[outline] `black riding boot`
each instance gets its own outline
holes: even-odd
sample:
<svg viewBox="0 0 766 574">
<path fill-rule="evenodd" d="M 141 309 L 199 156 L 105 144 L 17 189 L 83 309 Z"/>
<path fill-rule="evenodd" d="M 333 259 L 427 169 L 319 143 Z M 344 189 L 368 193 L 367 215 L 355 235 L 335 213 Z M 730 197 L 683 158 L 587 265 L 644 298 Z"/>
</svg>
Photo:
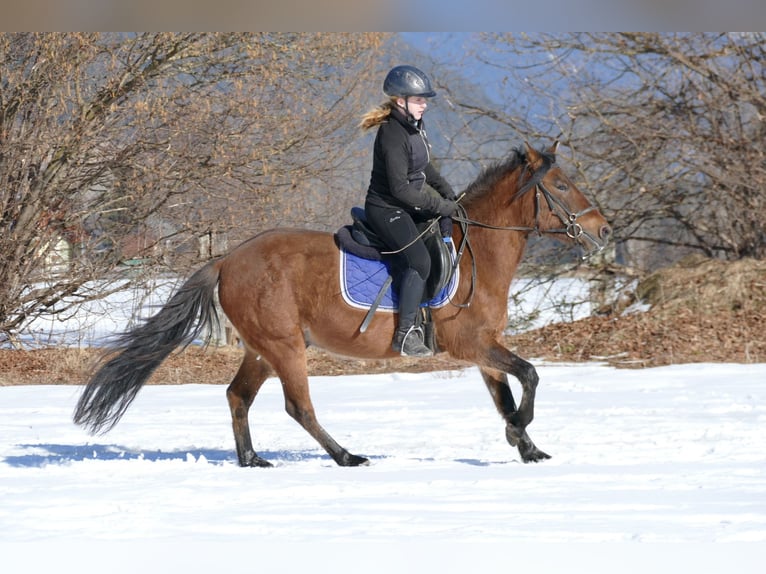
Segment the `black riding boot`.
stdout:
<svg viewBox="0 0 766 574">
<path fill-rule="evenodd" d="M 399 315 L 398 326 L 393 339 L 392 349 L 403 356 L 424 357 L 433 355 L 432 351 L 424 343 L 423 329 L 415 326 L 415 322 L 420 303 L 421 303 L 426 283 L 415 270 L 409 269 L 404 274 L 399 289 Z"/>
</svg>

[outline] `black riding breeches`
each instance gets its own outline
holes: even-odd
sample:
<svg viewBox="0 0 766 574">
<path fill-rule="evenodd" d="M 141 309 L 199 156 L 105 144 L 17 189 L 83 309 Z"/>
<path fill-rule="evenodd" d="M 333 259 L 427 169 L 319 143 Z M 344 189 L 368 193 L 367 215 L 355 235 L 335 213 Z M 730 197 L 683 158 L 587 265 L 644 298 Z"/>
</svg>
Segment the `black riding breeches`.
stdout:
<svg viewBox="0 0 766 574">
<path fill-rule="evenodd" d="M 400 208 L 382 207 L 366 203 L 365 208 L 368 223 L 392 251 L 403 250 L 394 257 L 400 274 L 409 269 L 415 270 L 422 279 L 426 280 L 430 275 L 431 259 L 429 253 L 422 238 L 418 238 L 419 232 L 411 216 Z"/>
</svg>

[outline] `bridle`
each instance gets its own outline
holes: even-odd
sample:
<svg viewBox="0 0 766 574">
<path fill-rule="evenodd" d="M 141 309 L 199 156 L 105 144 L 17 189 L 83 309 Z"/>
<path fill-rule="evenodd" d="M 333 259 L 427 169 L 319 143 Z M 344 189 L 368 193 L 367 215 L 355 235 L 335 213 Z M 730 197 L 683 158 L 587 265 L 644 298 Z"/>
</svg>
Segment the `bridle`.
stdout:
<svg viewBox="0 0 766 574">
<path fill-rule="evenodd" d="M 542 180 L 550 165 L 536 172 L 532 177 L 511 199 L 511 203 L 534 187 L 535 194 L 535 203 L 534 226 L 496 226 L 469 218 L 465 207 L 458 203 L 457 213 L 452 216 L 452 220 L 460 225 L 462 234 L 461 240 L 456 252 L 453 269 L 457 269 L 466 247 L 471 254 L 472 266 L 471 290 L 467 302 L 462 304 L 452 303 L 456 307 L 469 307 L 473 299 L 476 276 L 476 268 L 475 259 L 468 235 L 468 227 L 472 226 L 501 231 L 515 231 L 525 233 L 534 233 L 540 236 L 545 233 L 552 234 L 564 234 L 569 238 L 584 245 L 584 239 L 591 243 L 592 249 L 588 251 L 580 258 L 584 260 L 603 250 L 606 244 L 601 242 L 578 223 L 578 219 L 591 212 L 597 210 L 596 206 L 590 205 L 584 209 L 577 212 L 572 211 L 565 202 L 549 191 Z M 541 197 L 545 199 L 548 209 L 562 222 L 562 227 L 558 228 L 542 230 L 540 226 L 540 213 Z M 458 198 L 458 202 L 463 198 L 464 194 Z"/>
<path fill-rule="evenodd" d="M 534 226 L 497 226 L 470 219 L 464 207 L 459 205 L 458 214 L 453 216 L 453 220 L 465 226 L 475 226 L 488 229 L 534 233 L 540 236 L 545 233 L 550 234 L 564 234 L 569 238 L 584 244 L 583 239 L 587 240 L 593 248 L 581 258 L 585 259 L 605 249 L 605 243 L 601 242 L 578 223 L 578 219 L 591 212 L 597 210 L 596 206 L 590 205 L 584 209 L 577 212 L 572 211 L 565 202 L 549 191 L 542 181 L 542 176 L 532 183 L 535 191 L 535 205 Z M 540 229 L 540 213 L 541 195 L 545 200 L 548 208 L 561 222 L 564 227 L 544 230 Z M 529 190 L 529 184 L 515 194 L 511 201 L 511 203 Z"/>
<path fill-rule="evenodd" d="M 572 212 L 562 200 L 548 190 L 541 180 L 536 186 L 535 217 L 535 228 L 532 230 L 539 234 L 544 233 L 557 234 L 564 233 L 569 238 L 583 244 L 583 238 L 590 242 L 593 248 L 581 258 L 585 259 L 605 249 L 605 243 L 599 242 L 597 238 L 583 228 L 576 220 L 588 213 L 597 210 L 597 206 L 591 205 L 577 212 Z M 539 206 L 541 193 L 543 195 L 550 211 L 556 215 L 563 224 L 562 228 L 546 230 L 541 232 L 539 228 Z"/>
</svg>

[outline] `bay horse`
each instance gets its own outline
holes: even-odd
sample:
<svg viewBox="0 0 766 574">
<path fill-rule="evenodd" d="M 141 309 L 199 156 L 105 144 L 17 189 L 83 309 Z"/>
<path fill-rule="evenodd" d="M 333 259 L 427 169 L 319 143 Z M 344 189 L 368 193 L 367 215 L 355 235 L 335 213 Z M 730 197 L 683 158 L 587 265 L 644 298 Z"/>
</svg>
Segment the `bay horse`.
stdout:
<svg viewBox="0 0 766 574">
<path fill-rule="evenodd" d="M 117 423 L 151 374 L 176 347 L 187 345 L 218 320 L 214 304 L 216 286 L 221 307 L 237 331 L 244 347 L 244 359 L 226 391 L 231 417 L 238 461 L 241 466 L 267 467 L 272 465 L 253 450 L 248 411 L 265 380 L 276 373 L 282 384 L 286 411 L 318 442 L 339 466 L 369 465 L 369 459 L 350 453 L 333 439 L 318 422 L 310 396 L 305 349 L 311 344 L 339 355 L 368 359 L 393 358 L 391 342 L 396 323 L 395 313 L 376 313 L 364 334 L 358 329 L 366 313 L 343 302 L 339 286 L 339 250 L 331 233 L 291 229 L 271 229 L 257 235 L 196 271 L 155 315 L 120 336 L 84 388 L 75 409 L 73 420 L 93 433 L 105 433 Z M 433 310 L 432 317 L 437 348 L 455 358 L 477 365 L 495 405 L 504 420 L 506 440 L 517 448 L 523 462 L 537 462 L 551 457 L 534 444 L 526 430 L 533 419 L 538 375 L 533 365 L 505 348 L 501 340 L 506 323 L 509 287 L 531 233 L 552 233 L 567 241 L 579 243 L 593 252 L 603 249 L 611 233 L 610 225 L 556 164 L 557 141 L 547 150 L 536 150 L 525 142 L 506 159 L 483 170 L 462 196 L 460 213 L 454 217 L 453 238 L 457 245 L 470 234 L 471 249 L 460 260 L 459 282 L 452 304 Z M 508 373 L 521 383 L 522 393 L 518 407 L 508 384 Z"/>
</svg>

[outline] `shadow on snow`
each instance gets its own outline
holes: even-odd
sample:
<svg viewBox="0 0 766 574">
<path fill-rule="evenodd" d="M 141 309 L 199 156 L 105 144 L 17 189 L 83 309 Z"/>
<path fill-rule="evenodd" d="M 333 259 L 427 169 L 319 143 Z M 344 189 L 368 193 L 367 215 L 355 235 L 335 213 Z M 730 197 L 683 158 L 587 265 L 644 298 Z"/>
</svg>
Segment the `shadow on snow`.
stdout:
<svg viewBox="0 0 766 574">
<path fill-rule="evenodd" d="M 170 451 L 156 450 L 134 449 L 112 444 L 92 444 L 78 445 L 56 444 L 21 444 L 15 446 L 31 452 L 26 454 L 7 456 L 1 460 L 12 467 L 23 468 L 37 468 L 49 465 L 62 465 L 89 460 L 106 461 L 122 460 L 129 461 L 137 460 L 158 461 L 184 461 L 197 462 L 202 458 L 210 464 L 221 465 L 228 463 L 237 464 L 236 456 L 233 450 L 194 448 Z M 278 466 L 282 463 L 318 460 L 333 462 L 327 454 L 315 451 L 282 451 L 259 451 L 259 456 Z M 459 458 L 453 462 L 475 466 L 488 466 L 504 463 L 473 459 Z M 375 456 L 364 455 L 371 460 L 381 460 L 389 457 L 379 455 Z M 417 458 L 423 462 L 434 462 L 434 458 Z"/>
<path fill-rule="evenodd" d="M 93 444 L 77 445 L 55 444 L 22 444 L 17 447 L 30 451 L 26 454 L 7 456 L 2 460 L 11 467 L 41 467 L 47 465 L 62 465 L 89 460 L 109 461 L 113 460 L 184 461 L 191 460 L 196 461 L 203 457 L 210 464 L 237 463 L 236 455 L 232 450 L 193 448 L 170 451 L 142 449 L 138 450 L 112 444 Z M 309 451 L 265 451 L 258 454 L 271 462 L 312 460 L 323 459 L 331 460 L 327 454 Z"/>
</svg>

